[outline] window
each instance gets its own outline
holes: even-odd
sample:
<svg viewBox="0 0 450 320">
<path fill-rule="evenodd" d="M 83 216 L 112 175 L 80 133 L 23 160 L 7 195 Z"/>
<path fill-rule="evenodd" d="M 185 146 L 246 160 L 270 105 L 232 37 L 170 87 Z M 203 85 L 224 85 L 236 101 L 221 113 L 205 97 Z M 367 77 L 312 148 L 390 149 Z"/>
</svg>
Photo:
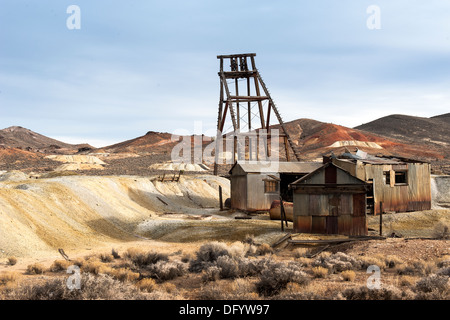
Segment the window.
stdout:
<svg viewBox="0 0 450 320">
<path fill-rule="evenodd" d="M 265 180 L 264 183 L 264 187 L 265 193 L 277 193 L 278 191 L 278 181 L 269 180 Z"/>
<path fill-rule="evenodd" d="M 393 171 L 394 173 L 394 180 L 392 185 L 407 185 L 408 183 L 408 179 L 407 172 L 406 170 L 404 171 Z M 384 175 L 383 178 L 386 185 L 391 185 L 391 171 L 384 171 L 383 174 Z"/>
<path fill-rule="evenodd" d="M 407 184 L 407 171 L 396 171 L 395 174 L 395 185 L 402 185 Z"/>
</svg>

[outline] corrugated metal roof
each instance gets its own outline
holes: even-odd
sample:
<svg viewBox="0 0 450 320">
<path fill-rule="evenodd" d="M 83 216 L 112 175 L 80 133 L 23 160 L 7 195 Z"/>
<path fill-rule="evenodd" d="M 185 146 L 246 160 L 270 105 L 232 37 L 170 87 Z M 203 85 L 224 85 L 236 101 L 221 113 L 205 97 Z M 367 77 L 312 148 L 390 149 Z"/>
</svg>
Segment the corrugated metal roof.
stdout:
<svg viewBox="0 0 450 320">
<path fill-rule="evenodd" d="M 236 162 L 230 172 L 233 170 L 234 166 L 239 165 L 242 169 L 244 171 L 248 173 L 309 173 L 317 169 L 323 165 L 321 162 L 276 162 L 248 161 L 243 162 Z"/>
<path fill-rule="evenodd" d="M 337 157 L 338 160 L 352 162 L 360 161 L 360 162 L 368 164 L 391 164 L 395 165 L 395 164 L 418 163 L 427 163 L 419 160 L 397 157 L 389 156 L 372 156 L 367 154 L 363 157 L 357 154 L 356 155 L 345 153 Z"/>
</svg>

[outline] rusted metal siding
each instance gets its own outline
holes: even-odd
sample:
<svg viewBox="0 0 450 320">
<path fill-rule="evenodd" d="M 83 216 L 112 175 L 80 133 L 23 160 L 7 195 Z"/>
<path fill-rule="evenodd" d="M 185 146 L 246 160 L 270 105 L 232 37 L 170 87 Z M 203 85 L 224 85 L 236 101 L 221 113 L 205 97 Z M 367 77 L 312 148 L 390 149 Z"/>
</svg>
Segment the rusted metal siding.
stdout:
<svg viewBox="0 0 450 320">
<path fill-rule="evenodd" d="M 368 231 L 366 217 L 366 184 L 362 181 L 354 177 L 347 172 L 331 164 L 327 164 L 321 169 L 315 171 L 308 176 L 300 179 L 292 185 L 294 190 L 294 232 L 329 234 L 358 235 L 367 235 Z"/>
<path fill-rule="evenodd" d="M 342 159 L 333 159 L 333 163 L 344 169 L 356 177 L 362 180 L 367 181 L 373 180 L 374 214 L 380 214 L 380 202 L 383 202 L 383 209 L 386 211 L 401 212 L 427 210 L 431 209 L 431 185 L 430 164 L 426 163 L 411 161 L 407 163 L 399 160 L 384 159 L 380 159 L 376 161 L 353 161 Z M 403 185 L 395 184 L 395 171 L 407 171 L 407 183 Z M 384 172 L 388 172 L 390 181 L 387 185 L 385 181 Z"/>
<path fill-rule="evenodd" d="M 430 165 L 426 163 L 409 163 L 401 168 L 397 166 L 394 170 L 394 165 L 374 165 L 366 166 L 366 170 L 367 176 L 373 179 L 375 209 L 374 214 L 380 214 L 380 202 L 383 202 L 383 207 L 384 211 L 402 212 L 413 211 L 427 210 L 431 209 L 431 186 Z M 395 176 L 395 170 L 407 170 L 407 183 L 402 185 L 396 185 L 393 177 Z M 384 178 L 384 172 L 390 171 L 391 184 L 386 184 Z"/>
<path fill-rule="evenodd" d="M 358 194 L 325 194 L 321 195 L 311 194 L 302 194 L 297 191 L 294 195 L 294 231 L 302 233 L 336 234 L 349 235 L 367 235 L 368 231 L 365 211 L 366 199 L 364 193 Z"/>
</svg>

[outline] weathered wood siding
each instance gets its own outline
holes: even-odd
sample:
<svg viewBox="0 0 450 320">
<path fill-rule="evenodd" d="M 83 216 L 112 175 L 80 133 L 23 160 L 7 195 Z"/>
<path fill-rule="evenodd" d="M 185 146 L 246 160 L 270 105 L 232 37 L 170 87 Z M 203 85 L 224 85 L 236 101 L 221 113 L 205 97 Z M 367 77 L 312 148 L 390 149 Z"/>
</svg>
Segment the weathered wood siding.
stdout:
<svg viewBox="0 0 450 320">
<path fill-rule="evenodd" d="M 231 201 L 231 208 L 236 209 L 243 210 L 247 210 L 247 179 L 246 175 L 233 175 L 230 180 L 231 194 L 230 193 Z"/>
<path fill-rule="evenodd" d="M 366 216 L 366 187 L 364 182 L 354 177 L 349 173 L 333 165 L 328 165 L 322 170 L 315 171 L 309 176 L 294 185 L 294 218 L 294 231 L 304 233 L 338 234 L 349 235 L 367 235 L 368 231 Z"/>
<path fill-rule="evenodd" d="M 413 211 L 427 210 L 431 209 L 431 186 L 430 165 L 426 163 L 409 163 L 404 165 L 404 169 L 394 165 L 365 165 L 366 179 L 373 179 L 373 188 L 375 208 L 375 214 L 380 214 L 380 202 L 383 202 L 383 207 L 384 211 L 404 212 Z M 395 185 L 394 180 L 395 170 L 407 170 L 407 183 L 403 185 Z M 390 171 L 391 183 L 386 185 L 384 178 L 384 172 Z"/>
<path fill-rule="evenodd" d="M 271 207 L 272 201 L 280 199 L 279 192 L 279 185 L 278 190 L 276 193 L 265 193 L 264 186 L 264 179 L 270 179 L 269 174 L 253 174 L 249 173 L 247 176 L 247 211 L 269 211 Z M 278 174 L 272 174 L 272 176 L 280 177 Z"/>
</svg>

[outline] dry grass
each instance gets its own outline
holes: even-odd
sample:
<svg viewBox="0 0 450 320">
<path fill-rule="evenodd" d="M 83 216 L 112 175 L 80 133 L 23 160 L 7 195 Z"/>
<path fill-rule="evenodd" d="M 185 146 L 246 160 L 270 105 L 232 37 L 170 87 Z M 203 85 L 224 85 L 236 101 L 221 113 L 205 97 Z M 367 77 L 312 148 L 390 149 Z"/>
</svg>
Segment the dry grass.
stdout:
<svg viewBox="0 0 450 320">
<path fill-rule="evenodd" d="M 89 259 L 83 264 L 82 269 L 81 267 L 82 272 L 90 273 L 96 275 L 103 273 L 107 273 L 110 272 L 111 268 L 105 265 L 105 264 L 98 260 L 93 259 Z"/>
<path fill-rule="evenodd" d="M 346 270 L 341 273 L 341 277 L 343 281 L 348 281 L 353 282 L 355 280 L 356 276 L 356 275 L 355 271 L 351 270 Z"/>
<path fill-rule="evenodd" d="M 412 287 L 415 283 L 416 281 L 414 277 L 405 275 L 406 276 L 401 276 L 399 280 L 399 285 L 403 287 Z"/>
<path fill-rule="evenodd" d="M 109 263 L 113 261 L 115 260 L 113 259 L 115 259 L 113 254 L 104 253 L 100 253 L 102 254 L 99 254 L 99 259 L 104 263 Z"/>
<path fill-rule="evenodd" d="M 45 268 L 40 264 L 39 263 L 35 263 L 30 265 L 29 266 L 28 264 L 26 273 L 32 275 L 36 274 L 40 274 L 44 273 Z"/>
<path fill-rule="evenodd" d="M 11 265 L 12 266 L 16 264 L 18 260 L 17 259 L 16 257 L 9 257 L 7 260 L 8 265 Z"/>
<path fill-rule="evenodd" d="M 55 260 L 51 266 L 50 265 L 49 271 L 54 272 L 58 272 L 67 270 L 68 267 L 72 265 L 73 265 L 73 263 L 65 260 Z"/>
<path fill-rule="evenodd" d="M 114 269 L 110 269 L 105 272 L 113 277 L 113 278 L 122 282 L 132 282 L 132 283 L 137 281 L 140 275 L 141 274 L 137 273 L 125 268 Z"/>
<path fill-rule="evenodd" d="M 320 266 L 317 266 L 312 268 L 313 277 L 316 278 L 326 278 L 328 274 L 328 269 Z"/>
<path fill-rule="evenodd" d="M 146 292 L 150 292 L 154 291 L 157 287 L 156 281 L 154 279 L 150 278 L 144 278 L 137 282 L 136 285 L 139 289 L 140 290 Z"/>
<path fill-rule="evenodd" d="M 153 251 L 147 252 L 144 251 L 140 249 L 134 248 L 129 248 L 126 252 L 125 256 L 131 261 L 138 267 L 143 267 L 148 266 L 148 265 L 157 263 L 159 261 L 168 261 L 169 259 L 167 254 L 158 253 Z"/>
<path fill-rule="evenodd" d="M 0 286 L 5 286 L 9 284 L 14 283 L 18 280 L 19 276 L 19 274 L 15 272 L 8 272 L 0 274 Z"/>
</svg>

